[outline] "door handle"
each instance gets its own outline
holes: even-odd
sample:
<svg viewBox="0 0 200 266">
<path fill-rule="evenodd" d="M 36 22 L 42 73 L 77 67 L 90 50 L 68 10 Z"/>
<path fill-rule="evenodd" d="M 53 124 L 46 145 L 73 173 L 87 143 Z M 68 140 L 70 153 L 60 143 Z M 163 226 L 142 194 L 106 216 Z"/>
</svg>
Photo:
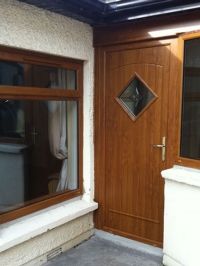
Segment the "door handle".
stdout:
<svg viewBox="0 0 200 266">
<path fill-rule="evenodd" d="M 166 146 L 162 144 L 153 144 L 153 147 L 158 148 L 164 148 Z"/>
<path fill-rule="evenodd" d="M 166 155 L 166 137 L 164 137 L 166 136 L 162 137 L 162 144 L 153 144 L 152 146 L 155 148 L 161 148 L 162 150 L 162 161 L 165 161 Z"/>
</svg>

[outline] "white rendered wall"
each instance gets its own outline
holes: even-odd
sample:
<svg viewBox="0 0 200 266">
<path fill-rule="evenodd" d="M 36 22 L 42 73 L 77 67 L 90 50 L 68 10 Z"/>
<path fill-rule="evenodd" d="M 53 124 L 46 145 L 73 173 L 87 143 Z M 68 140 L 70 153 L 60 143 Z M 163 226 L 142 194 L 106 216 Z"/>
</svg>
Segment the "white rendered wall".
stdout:
<svg viewBox="0 0 200 266">
<path fill-rule="evenodd" d="M 195 266 L 200 265 L 200 170 L 191 169 L 183 167 L 175 167 L 171 169 L 163 171 L 162 174 L 165 179 L 165 200 L 164 223 L 164 245 L 163 249 L 164 255 L 163 263 L 167 266 Z"/>
<path fill-rule="evenodd" d="M 89 236 L 92 231 L 93 225 L 91 211 L 98 207 L 93 203 L 94 193 L 94 172 L 93 117 L 93 74 L 94 64 L 93 33 L 92 28 L 88 25 L 66 17 L 37 8 L 14 0 L 0 0 L 0 45 L 20 48 L 77 59 L 84 60 L 84 130 L 83 167 L 84 189 L 83 200 L 79 199 L 77 203 L 77 213 L 75 209 L 73 216 L 59 217 L 59 221 L 55 221 L 52 227 L 47 224 L 43 229 L 38 228 L 36 230 L 43 232 L 37 236 L 31 237 L 31 231 L 29 234 L 29 239 L 25 236 L 26 241 L 23 243 L 17 237 L 11 241 L 16 244 L 0 253 L 0 265 L 7 265 L 11 266 L 20 265 L 31 260 L 35 260 L 57 246 L 65 244 L 66 248 L 78 243 L 83 239 Z M 20 225 L 22 218 L 8 224 L 0 225 L 0 246 L 3 250 L 6 245 L 3 244 L 6 239 L 15 237 L 15 232 L 12 232 L 12 224 L 16 223 L 15 226 L 22 229 Z M 41 218 L 46 210 L 32 214 L 28 219 L 39 220 L 34 224 L 38 227 Z M 55 209 L 55 213 L 52 217 L 56 218 L 56 212 L 63 208 L 63 213 L 65 210 L 62 206 Z M 42 224 L 44 224 L 49 221 L 48 212 Z M 54 229 L 49 231 L 49 226 Z M 71 221 L 66 223 L 63 221 Z M 58 228 L 55 224 L 59 224 Z M 30 228 L 25 228 L 29 231 Z M 86 216 L 80 217 L 84 214 Z"/>
<path fill-rule="evenodd" d="M 86 239 L 92 235 L 93 231 L 93 214 L 88 214 L 80 218 L 65 224 L 52 230 L 50 230 L 44 234 L 29 240 L 12 248 L 0 253 L 0 266 L 17 266 L 26 264 L 38 266 L 47 261 L 47 254 L 58 247 L 62 247 L 62 252 L 78 244 Z"/>
</svg>

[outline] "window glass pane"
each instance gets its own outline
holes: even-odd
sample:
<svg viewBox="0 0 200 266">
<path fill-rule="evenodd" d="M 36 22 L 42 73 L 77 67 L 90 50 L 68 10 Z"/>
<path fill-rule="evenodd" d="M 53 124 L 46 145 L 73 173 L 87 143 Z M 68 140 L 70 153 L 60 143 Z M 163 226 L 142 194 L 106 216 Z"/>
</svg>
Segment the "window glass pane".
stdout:
<svg viewBox="0 0 200 266">
<path fill-rule="evenodd" d="M 77 89 L 76 74 L 76 70 L 68 70 L 63 68 L 59 68 L 41 65 L 23 64 L 15 62 L 4 61 L 0 61 L 0 86 L 6 85 L 13 86 L 25 86 L 45 88 L 58 88 L 69 89 L 73 90 Z"/>
<path fill-rule="evenodd" d="M 0 127 L 1 131 L 0 142 L 0 212 L 5 212 L 59 193 L 74 190 L 78 188 L 78 140 L 78 128 L 77 101 L 32 101 L 10 100 L 4 102 L 8 105 L 4 112 L 7 119 L 4 118 L 0 120 Z M 18 136 L 23 136 L 23 142 L 18 141 Z M 19 118 L 19 111 L 24 114 Z M 7 123 L 13 124 L 8 128 Z"/>
<path fill-rule="evenodd" d="M 183 86 L 182 112 L 182 118 L 181 139 L 181 143 L 180 156 L 193 159 L 200 159 L 200 39 L 194 39 L 192 40 L 185 41 L 184 67 Z"/>
</svg>

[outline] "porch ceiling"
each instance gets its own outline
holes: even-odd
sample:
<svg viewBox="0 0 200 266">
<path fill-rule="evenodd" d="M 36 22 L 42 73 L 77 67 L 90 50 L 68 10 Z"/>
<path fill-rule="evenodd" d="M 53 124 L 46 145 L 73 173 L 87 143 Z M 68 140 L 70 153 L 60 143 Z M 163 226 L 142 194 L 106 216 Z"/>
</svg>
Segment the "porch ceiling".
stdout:
<svg viewBox="0 0 200 266">
<path fill-rule="evenodd" d="M 200 9 L 200 0 L 157 0 L 42 0 L 18 0 L 47 10 L 67 16 L 72 17 L 81 21 L 86 22 L 94 26 L 103 25 L 110 25 L 112 24 L 130 21 L 156 16 L 167 15 L 175 13 L 186 12 L 190 12 L 193 10 Z"/>
</svg>

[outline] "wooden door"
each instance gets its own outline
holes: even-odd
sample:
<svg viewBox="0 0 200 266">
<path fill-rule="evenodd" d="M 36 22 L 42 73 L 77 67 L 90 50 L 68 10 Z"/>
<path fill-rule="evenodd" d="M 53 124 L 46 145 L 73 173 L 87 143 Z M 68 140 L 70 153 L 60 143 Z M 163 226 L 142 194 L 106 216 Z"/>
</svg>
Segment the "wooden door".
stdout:
<svg viewBox="0 0 200 266">
<path fill-rule="evenodd" d="M 99 153 L 105 158 L 96 162 L 96 172 L 98 176 L 101 171 L 101 179 L 97 180 L 98 192 L 98 197 L 100 201 L 101 224 L 101 228 L 130 238 L 160 246 L 162 245 L 163 231 L 163 181 L 160 174 L 166 165 L 166 161 L 162 156 L 162 149 L 154 146 L 156 144 L 162 144 L 163 137 L 167 137 L 167 113 L 170 52 L 170 46 L 166 45 L 156 44 L 152 45 L 149 43 L 140 47 L 136 45 L 132 48 L 123 48 L 111 50 L 106 52 L 104 57 L 106 62 L 105 75 L 105 90 L 99 94 L 98 102 L 101 106 L 99 116 L 103 116 L 102 124 L 97 125 L 100 129 L 101 134 L 96 132 L 96 142 L 102 143 L 101 150 L 99 144 L 97 144 L 96 154 Z M 146 89 L 151 91 L 153 96 L 151 101 L 141 108 L 139 113 L 135 118 L 132 114 L 120 101 L 120 96 L 126 89 L 134 79 L 135 76 L 140 79 Z M 99 57 L 99 64 L 103 60 Z M 101 75 L 99 69 L 96 70 Z M 105 170 L 99 170 L 100 167 Z"/>
</svg>

